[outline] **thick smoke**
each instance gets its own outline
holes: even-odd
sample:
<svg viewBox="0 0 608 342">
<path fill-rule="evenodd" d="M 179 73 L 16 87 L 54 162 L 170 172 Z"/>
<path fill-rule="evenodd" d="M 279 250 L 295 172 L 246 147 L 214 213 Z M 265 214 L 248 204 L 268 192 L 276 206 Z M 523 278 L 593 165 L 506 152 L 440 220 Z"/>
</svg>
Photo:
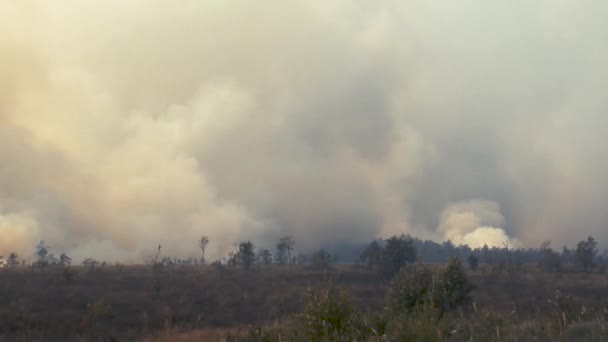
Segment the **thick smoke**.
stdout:
<svg viewBox="0 0 608 342">
<path fill-rule="evenodd" d="M 473 248 L 479 248 L 487 245 L 491 247 L 496 246 L 501 247 L 506 246 L 518 248 L 522 244 L 516 239 L 510 238 L 502 227 L 505 223 L 505 217 L 501 214 L 499 205 L 495 202 L 480 200 L 473 200 L 471 201 L 455 203 L 448 206 L 442 213 L 438 231 L 444 234 L 444 239 L 452 241 L 455 245 L 461 245 L 466 244 Z"/>
<path fill-rule="evenodd" d="M 608 81 L 606 3 L 602 1 L 490 1 L 463 3 L 416 1 L 361 2 L 341 1 L 133 1 L 0 2 L 0 255 L 13 249 L 25 255 L 42 238 L 57 250 L 73 251 L 75 259 L 92 256 L 113 260 L 141 261 L 141 257 L 160 242 L 168 255 L 196 256 L 196 238 L 210 236 L 209 257 L 219 257 L 241 239 L 270 244 L 283 234 L 294 235 L 298 248 L 305 249 L 334 241 L 363 241 L 405 231 L 418 236 L 476 244 L 501 244 L 505 239 L 533 247 L 549 237 L 556 243 L 573 243 L 589 234 L 606 239 L 608 162 L 604 158 L 608 99 L 603 93 Z"/>
</svg>

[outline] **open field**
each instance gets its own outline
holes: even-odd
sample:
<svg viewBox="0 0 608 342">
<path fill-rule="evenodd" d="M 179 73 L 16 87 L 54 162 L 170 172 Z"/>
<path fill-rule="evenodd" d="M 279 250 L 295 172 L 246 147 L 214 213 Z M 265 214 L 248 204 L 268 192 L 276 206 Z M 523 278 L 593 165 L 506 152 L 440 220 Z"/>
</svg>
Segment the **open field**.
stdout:
<svg viewBox="0 0 608 342">
<path fill-rule="evenodd" d="M 273 327 L 289 321 L 304 308 L 309 290 L 320 290 L 330 285 L 348 292 L 357 311 L 365 314 L 382 312 L 390 279 L 354 266 L 342 266 L 330 271 L 309 269 L 298 267 L 273 267 L 243 271 L 218 270 L 211 267 L 167 267 L 156 273 L 144 266 L 109 266 L 92 270 L 75 267 L 65 272 L 63 268 L 40 270 L 1 270 L 0 275 L 0 337 L 4 340 L 132 340 L 136 339 L 163 340 L 210 340 L 221 339 L 228 334 L 241 335 L 251 326 Z M 495 327 L 509 329 L 509 325 L 533 324 L 540 329 L 546 329 L 547 338 L 564 336 L 570 326 L 585 324 L 604 324 L 608 299 L 608 276 L 601 274 L 564 273 L 548 274 L 531 269 L 487 271 L 482 268 L 468 274 L 474 288 L 472 295 L 474 304 L 463 308 L 458 312 L 462 319 L 479 319 L 484 315 Z M 562 299 L 556 297 L 558 290 Z"/>
</svg>

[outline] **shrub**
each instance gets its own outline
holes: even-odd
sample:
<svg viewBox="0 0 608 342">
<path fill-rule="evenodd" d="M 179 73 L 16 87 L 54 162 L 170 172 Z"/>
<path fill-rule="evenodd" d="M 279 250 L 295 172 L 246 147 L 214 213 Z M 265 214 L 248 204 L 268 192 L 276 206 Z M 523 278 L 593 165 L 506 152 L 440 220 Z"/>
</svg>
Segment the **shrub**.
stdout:
<svg viewBox="0 0 608 342">
<path fill-rule="evenodd" d="M 417 253 L 413 238 L 409 235 L 402 235 L 398 236 L 394 236 L 386 240 L 384 248 L 382 252 L 382 260 L 385 274 L 392 276 L 395 274 L 405 265 L 416 261 Z"/>
<path fill-rule="evenodd" d="M 392 316 L 404 313 L 410 313 L 422 307 L 431 301 L 430 295 L 433 281 L 433 273 L 428 266 L 421 264 L 416 264 L 403 267 L 399 273 L 394 278 L 390 286 L 386 296 L 386 308 Z"/>
<path fill-rule="evenodd" d="M 323 249 L 320 249 L 320 250 L 312 254 L 311 259 L 311 267 L 315 269 L 330 269 L 331 267 L 331 255 Z"/>
<path fill-rule="evenodd" d="M 315 341 L 347 335 L 353 326 L 354 310 L 350 297 L 343 291 L 337 289 L 330 285 L 326 290 L 315 292 L 309 292 L 309 299 L 303 312 L 299 317 L 301 321 L 304 325 L 306 334 L 310 339 Z"/>
<path fill-rule="evenodd" d="M 471 253 L 467 259 L 467 260 L 469 267 L 472 270 L 476 270 L 479 264 L 479 260 L 478 257 Z"/>
<path fill-rule="evenodd" d="M 440 317 L 446 312 L 451 311 L 471 301 L 470 292 L 474 289 L 469 281 L 465 270 L 459 259 L 454 257 L 450 261 L 444 270 L 437 274 L 433 277 L 432 293 L 433 303 L 440 311 Z"/>
<path fill-rule="evenodd" d="M 442 318 L 445 312 L 449 312 L 471 300 L 470 293 L 473 288 L 469 281 L 463 266 L 459 259 L 453 257 L 447 267 L 439 272 L 433 272 L 428 266 L 420 264 L 406 266 L 396 275 L 387 293 L 386 299 L 387 311 L 392 315 L 428 312 L 431 308 L 438 313 L 438 319 Z"/>
</svg>

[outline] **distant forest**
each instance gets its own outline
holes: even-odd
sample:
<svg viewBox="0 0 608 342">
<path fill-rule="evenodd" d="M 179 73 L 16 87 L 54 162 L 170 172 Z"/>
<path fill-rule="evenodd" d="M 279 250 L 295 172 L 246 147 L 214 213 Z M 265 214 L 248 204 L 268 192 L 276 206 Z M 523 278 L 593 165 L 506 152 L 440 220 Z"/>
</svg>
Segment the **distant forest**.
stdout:
<svg viewBox="0 0 608 342">
<path fill-rule="evenodd" d="M 482 248 L 472 248 L 466 245 L 456 245 L 449 241 L 441 243 L 416 238 L 405 234 L 384 239 L 378 239 L 366 244 L 349 244 L 335 245 L 308 253 L 296 252 L 296 241 L 290 236 L 284 236 L 278 241 L 274 250 L 258 248 L 250 241 L 242 242 L 228 255 L 210 263 L 216 267 L 239 268 L 247 269 L 275 264 L 280 265 L 309 265 L 318 268 L 330 267 L 336 264 L 358 264 L 370 269 L 381 268 L 392 274 L 405 264 L 414 262 L 429 263 L 446 263 L 453 258 L 459 259 L 473 269 L 480 267 L 520 267 L 526 265 L 535 265 L 544 272 L 577 271 L 591 272 L 592 271 L 605 272 L 608 265 L 608 250 L 599 253 L 597 240 L 590 236 L 571 248 L 564 246 L 557 250 L 552 247 L 550 241 L 546 241 L 536 248 L 512 248 L 506 241 L 502 247 L 484 245 Z M 44 241 L 40 241 L 35 248 L 34 258 L 23 258 L 16 253 L 11 253 L 5 257 L 0 255 L 0 266 L 9 268 L 24 267 L 42 268 L 55 265 L 68 266 L 72 265 L 72 259 L 65 252 L 56 256 Z M 160 245 L 142 261 L 154 267 L 177 265 L 191 265 L 206 264 L 205 253 L 208 244 L 213 242 L 205 235 L 198 241 L 202 256 L 196 258 L 180 259 L 164 255 Z M 105 267 L 107 263 L 91 257 L 82 261 L 82 265 L 90 268 Z"/>
</svg>

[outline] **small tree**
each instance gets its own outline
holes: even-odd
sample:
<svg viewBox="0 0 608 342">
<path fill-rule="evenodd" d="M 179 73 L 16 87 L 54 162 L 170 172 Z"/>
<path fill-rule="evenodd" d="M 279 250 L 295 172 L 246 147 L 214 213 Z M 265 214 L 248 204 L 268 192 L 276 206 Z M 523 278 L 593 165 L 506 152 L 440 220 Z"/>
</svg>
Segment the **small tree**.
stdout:
<svg viewBox="0 0 608 342">
<path fill-rule="evenodd" d="M 199 247 L 201 250 L 201 257 L 200 262 L 201 264 L 205 264 L 206 263 L 205 258 L 205 253 L 207 245 L 209 242 L 209 240 L 207 236 L 202 236 L 200 240 L 199 241 Z"/>
<path fill-rule="evenodd" d="M 267 249 L 260 249 L 258 252 L 257 260 L 260 265 L 264 265 L 266 266 L 272 264 L 272 253 Z"/>
<path fill-rule="evenodd" d="M 562 263 L 566 264 L 570 264 L 573 262 L 574 258 L 574 252 L 566 246 L 564 245 L 562 248 L 561 257 Z"/>
<path fill-rule="evenodd" d="M 432 297 L 434 304 L 439 310 L 440 319 L 444 313 L 450 311 L 471 301 L 470 292 L 474 289 L 469 281 L 465 270 L 462 264 L 458 258 L 453 257 L 450 261 L 445 269 L 437 275 L 433 281 Z"/>
<path fill-rule="evenodd" d="M 373 270 L 374 265 L 380 264 L 382 257 L 382 248 L 376 240 L 375 240 L 370 243 L 362 253 L 360 257 L 361 262 L 366 263 L 369 270 Z"/>
<path fill-rule="evenodd" d="M 235 270 L 238 264 L 238 259 L 239 257 L 238 252 L 230 251 L 229 254 L 228 258 L 227 263 L 228 268 L 233 271 Z"/>
<path fill-rule="evenodd" d="M 277 245 L 277 262 L 282 265 L 289 264 L 293 264 L 292 254 L 295 244 L 295 240 L 290 236 L 283 236 Z"/>
<path fill-rule="evenodd" d="M 240 243 L 238 250 L 237 259 L 240 263 L 244 269 L 249 270 L 255 261 L 255 249 L 254 244 L 250 241 Z"/>
<path fill-rule="evenodd" d="M 99 264 L 99 262 L 91 258 L 87 258 L 82 261 L 82 265 L 89 269 L 89 272 L 91 272 L 95 271 L 95 269 Z"/>
<path fill-rule="evenodd" d="M 155 272 L 159 271 L 162 266 L 163 266 L 163 262 L 161 254 L 161 245 L 158 245 L 157 249 L 146 259 L 146 262 L 152 269 Z"/>
<path fill-rule="evenodd" d="M 14 268 L 18 266 L 19 265 L 18 256 L 16 253 L 12 252 L 13 253 L 10 253 L 8 258 L 7 261 L 7 266 L 10 268 Z"/>
<path fill-rule="evenodd" d="M 425 305 L 432 303 L 431 292 L 434 275 L 432 271 L 428 266 L 420 264 L 412 264 L 402 268 L 392 281 L 386 296 L 387 309 L 393 316 L 404 313 L 408 314 L 418 310 L 423 309 Z"/>
<path fill-rule="evenodd" d="M 540 245 L 539 251 L 540 257 L 538 263 L 539 269 L 545 272 L 559 272 L 561 269 L 561 258 L 560 254 L 556 252 L 550 247 L 551 241 L 547 240 Z"/>
<path fill-rule="evenodd" d="M 49 248 L 46 244 L 45 241 L 41 240 L 37 245 L 35 255 L 37 260 L 34 262 L 33 266 L 43 269 L 44 268 L 49 264 Z"/>
<path fill-rule="evenodd" d="M 347 336 L 353 327 L 355 315 L 355 310 L 349 296 L 346 292 L 335 288 L 331 286 L 327 289 L 322 291 L 309 293 L 309 298 L 303 313 L 297 317 L 302 321 L 308 339 L 312 341 L 325 341 L 338 340 L 340 336 Z"/>
<path fill-rule="evenodd" d="M 594 267 L 594 260 L 597 253 L 597 241 L 593 237 L 589 236 L 586 240 L 581 241 L 577 244 L 576 255 L 577 258 L 582 267 L 585 272 L 591 271 Z"/>
<path fill-rule="evenodd" d="M 472 270 L 476 270 L 478 266 L 479 262 L 478 257 L 471 253 L 467 259 L 467 260 L 469 267 Z"/>
<path fill-rule="evenodd" d="M 399 236 L 394 236 L 386 240 L 386 243 L 382 255 L 382 260 L 385 271 L 388 275 L 392 275 L 399 271 L 406 264 L 416 261 L 416 255 L 417 257 L 416 249 L 413 238 L 409 234 L 407 235 L 402 234 Z"/>
<path fill-rule="evenodd" d="M 331 255 L 322 248 L 316 252 L 314 252 L 311 256 L 311 265 L 313 268 L 320 269 L 329 269 L 331 266 Z"/>
<path fill-rule="evenodd" d="M 61 253 L 60 256 L 59 261 L 61 265 L 67 267 L 71 265 L 72 259 L 65 253 Z"/>
</svg>

